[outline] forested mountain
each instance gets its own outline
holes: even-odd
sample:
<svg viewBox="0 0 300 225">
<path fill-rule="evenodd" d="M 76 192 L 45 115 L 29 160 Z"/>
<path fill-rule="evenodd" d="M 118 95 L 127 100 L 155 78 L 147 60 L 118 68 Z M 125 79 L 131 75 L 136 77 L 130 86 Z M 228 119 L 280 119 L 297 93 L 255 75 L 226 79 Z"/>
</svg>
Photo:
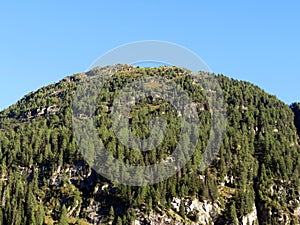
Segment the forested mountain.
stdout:
<svg viewBox="0 0 300 225">
<path fill-rule="evenodd" d="M 131 111 L 130 124 L 133 133 L 140 137 L 145 137 L 149 134 L 148 124 L 151 118 L 158 116 L 168 118 L 166 141 L 150 154 L 143 154 L 133 151 L 119 142 L 113 131 L 111 121 L 111 102 L 121 88 L 138 77 L 159 76 L 172 80 L 185 89 L 197 104 L 201 127 L 200 135 L 196 150 L 191 160 L 180 172 L 165 181 L 152 185 L 140 187 L 122 185 L 112 182 L 97 174 L 84 160 L 77 145 L 72 128 L 72 99 L 79 82 L 91 76 L 97 77 L 101 68 L 67 77 L 59 82 L 42 88 L 28 95 L 0 113 L 0 157 L 1 161 L 0 174 L 0 224 L 10 225 L 77 224 L 204 224 L 300 224 L 300 202 L 299 187 L 300 157 L 299 137 L 297 133 L 300 129 L 300 106 L 295 103 L 290 107 L 258 87 L 246 82 L 231 79 L 222 75 L 214 75 L 223 90 L 227 113 L 226 134 L 221 148 L 212 164 L 203 171 L 198 168 L 201 156 L 207 143 L 211 120 L 208 103 L 200 87 L 195 83 L 187 70 L 175 67 L 141 68 L 120 64 L 99 96 L 95 120 L 98 127 L 99 136 L 111 154 L 129 164 L 137 164 L 148 165 L 164 159 L 174 150 L 178 141 L 178 116 L 167 102 L 157 98 L 145 99 L 139 102 Z"/>
<path fill-rule="evenodd" d="M 300 103 L 293 103 L 291 106 L 291 108 L 293 111 L 295 115 L 295 125 L 297 129 L 299 136 L 300 134 Z"/>
</svg>

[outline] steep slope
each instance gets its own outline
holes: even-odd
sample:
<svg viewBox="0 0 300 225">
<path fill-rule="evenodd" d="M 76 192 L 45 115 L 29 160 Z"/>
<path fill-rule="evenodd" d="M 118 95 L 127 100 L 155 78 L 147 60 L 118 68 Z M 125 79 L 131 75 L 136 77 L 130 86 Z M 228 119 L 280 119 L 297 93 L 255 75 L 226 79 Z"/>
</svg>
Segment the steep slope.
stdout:
<svg viewBox="0 0 300 225">
<path fill-rule="evenodd" d="M 176 67 L 138 68 L 126 65 L 119 65 L 113 68 L 115 74 L 99 97 L 96 120 L 99 130 L 99 134 L 111 154 L 129 164 L 150 164 L 163 159 L 173 151 L 178 141 L 178 116 L 167 102 L 155 98 L 142 100 L 132 111 L 131 126 L 133 131 L 137 136 L 146 137 L 149 132 L 147 128 L 149 120 L 154 116 L 169 117 L 167 140 L 151 154 L 140 154 L 122 145 L 115 136 L 110 121 L 111 102 L 121 88 L 138 77 L 145 76 L 162 76 L 172 80 L 182 86 L 197 103 L 201 127 L 200 140 L 192 160 L 176 175 L 163 182 L 151 186 L 133 187 L 117 184 L 98 175 L 84 160 L 75 141 L 72 128 L 72 97 L 79 82 L 89 76 L 98 77 L 102 68 L 97 68 L 87 73 L 77 74 L 66 78 L 56 84 L 50 85 L 27 95 L 15 104 L 0 113 L 0 148 L 1 168 L 0 191 L 0 224 L 62 224 L 67 221 L 71 224 L 131 224 L 132 220 L 139 224 L 180 224 L 300 224 L 299 173 L 300 169 L 298 137 L 293 112 L 287 105 L 252 84 L 231 79 L 221 75 L 216 76 L 223 90 L 227 109 L 227 126 L 226 135 L 218 155 L 212 165 L 204 171 L 198 170 L 201 154 L 206 145 L 209 133 L 210 119 L 207 102 L 199 86 L 194 83 L 188 71 Z"/>
<path fill-rule="evenodd" d="M 300 136 L 300 103 L 294 103 L 291 105 L 291 109 L 293 110 L 295 117 L 294 119 L 296 128 L 297 128 L 298 133 Z"/>
</svg>

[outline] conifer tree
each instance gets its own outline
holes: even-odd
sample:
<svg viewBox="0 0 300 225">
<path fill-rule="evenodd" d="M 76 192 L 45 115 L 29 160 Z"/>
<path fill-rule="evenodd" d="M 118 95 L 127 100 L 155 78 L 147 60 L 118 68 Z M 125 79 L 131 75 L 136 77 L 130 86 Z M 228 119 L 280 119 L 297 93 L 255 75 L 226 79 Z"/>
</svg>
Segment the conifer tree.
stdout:
<svg viewBox="0 0 300 225">
<path fill-rule="evenodd" d="M 62 208 L 60 217 L 58 225 L 68 225 L 69 223 L 68 224 L 68 219 L 67 210 L 65 205 L 63 205 Z"/>
</svg>

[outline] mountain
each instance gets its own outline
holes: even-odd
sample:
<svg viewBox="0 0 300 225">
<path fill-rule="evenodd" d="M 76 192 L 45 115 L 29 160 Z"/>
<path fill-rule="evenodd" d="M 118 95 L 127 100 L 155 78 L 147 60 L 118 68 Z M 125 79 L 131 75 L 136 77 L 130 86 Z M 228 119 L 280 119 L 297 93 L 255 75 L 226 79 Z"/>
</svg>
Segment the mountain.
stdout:
<svg viewBox="0 0 300 225">
<path fill-rule="evenodd" d="M 59 82 L 42 88 L 35 92 L 30 93 L 16 103 L 0 113 L 0 156 L 1 160 L 0 195 L 0 225 L 82 224 L 220 224 L 300 224 L 299 172 L 300 168 L 299 124 L 300 113 L 299 104 L 294 104 L 290 107 L 251 83 L 235 80 L 222 75 L 211 74 L 219 83 L 223 91 L 227 117 L 226 132 L 222 145 L 211 165 L 204 170 L 200 170 L 201 156 L 207 146 L 212 120 L 208 102 L 201 87 L 196 83 L 188 70 L 175 67 L 141 68 L 125 65 L 119 65 L 114 67 L 96 68 L 86 73 L 80 73 L 67 77 Z M 114 75 L 105 84 L 97 100 L 95 115 L 95 122 L 99 136 L 110 154 L 129 165 L 149 165 L 166 159 L 175 150 L 180 138 L 180 116 L 168 102 L 158 97 L 141 99 L 132 109 L 128 119 L 132 132 L 141 139 L 150 136 L 149 121 L 156 116 L 161 116 L 167 120 L 165 139 L 154 151 L 141 153 L 127 147 L 117 138 L 110 120 L 113 100 L 126 85 L 138 78 L 156 76 L 171 80 L 183 88 L 194 101 L 199 116 L 200 132 L 196 149 L 190 161 L 177 173 L 166 180 L 155 184 L 140 187 L 124 185 L 107 179 L 96 172 L 82 155 L 74 134 L 72 115 L 74 94 L 81 83 L 90 78 L 101 79 L 102 71 L 109 69 Z M 88 150 L 94 149 L 90 144 L 91 139 L 84 144 Z M 125 174 L 118 174 L 114 171 L 117 176 L 129 176 Z"/>
<path fill-rule="evenodd" d="M 291 108 L 293 111 L 295 115 L 295 120 L 294 118 L 296 128 L 297 128 L 298 133 L 300 136 L 300 103 L 293 103 L 291 106 Z"/>
</svg>

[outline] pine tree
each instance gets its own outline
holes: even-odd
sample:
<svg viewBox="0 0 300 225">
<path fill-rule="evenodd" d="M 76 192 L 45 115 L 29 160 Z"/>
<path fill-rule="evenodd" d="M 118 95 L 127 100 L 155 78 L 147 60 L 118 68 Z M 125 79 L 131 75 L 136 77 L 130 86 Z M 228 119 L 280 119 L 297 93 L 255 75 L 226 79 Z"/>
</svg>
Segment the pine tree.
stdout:
<svg viewBox="0 0 300 225">
<path fill-rule="evenodd" d="M 230 216 L 234 224 L 234 225 L 238 225 L 239 223 L 238 222 L 236 208 L 235 204 L 232 204 L 230 208 Z"/>
<path fill-rule="evenodd" d="M 121 217 L 119 217 L 118 216 L 116 225 L 122 225 L 123 224 L 122 221 Z"/>
<path fill-rule="evenodd" d="M 68 224 L 68 219 L 67 210 L 65 205 L 63 205 L 61 212 L 61 213 L 58 225 L 68 225 L 69 223 Z"/>
<path fill-rule="evenodd" d="M 180 216 L 183 216 L 181 217 L 185 218 L 185 211 L 184 200 L 181 200 L 179 212 Z"/>
<path fill-rule="evenodd" d="M 109 212 L 109 223 L 112 224 L 115 218 L 115 212 L 113 206 L 111 206 Z"/>
<path fill-rule="evenodd" d="M 45 213 L 43 204 L 41 203 L 39 206 L 38 211 L 36 215 L 36 224 L 39 225 L 43 225 L 44 223 L 45 217 Z"/>
</svg>

